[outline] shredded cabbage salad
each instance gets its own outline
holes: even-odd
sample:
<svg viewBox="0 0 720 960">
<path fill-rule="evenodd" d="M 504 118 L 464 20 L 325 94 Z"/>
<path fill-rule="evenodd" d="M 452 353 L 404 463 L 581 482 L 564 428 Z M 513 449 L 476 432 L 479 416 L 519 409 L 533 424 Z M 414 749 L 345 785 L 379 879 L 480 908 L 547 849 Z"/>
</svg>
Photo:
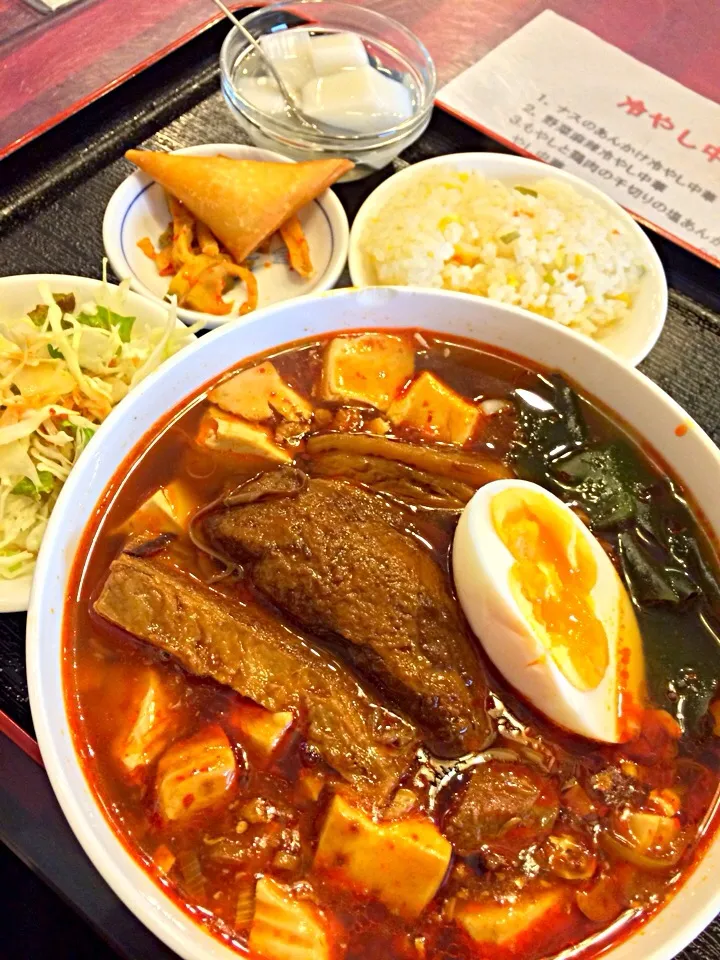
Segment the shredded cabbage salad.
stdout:
<svg viewBox="0 0 720 960">
<path fill-rule="evenodd" d="M 100 423 L 127 393 L 167 358 L 191 341 L 195 328 L 179 328 L 175 305 L 168 306 L 166 324 L 153 327 L 140 323 L 124 309 L 128 283 L 112 288 L 105 281 L 98 299 L 79 305 L 72 294 L 40 284 L 38 306 L 24 316 L 0 320 L 0 579 L 13 579 L 31 574 L 48 519 L 63 484 Z"/>
</svg>

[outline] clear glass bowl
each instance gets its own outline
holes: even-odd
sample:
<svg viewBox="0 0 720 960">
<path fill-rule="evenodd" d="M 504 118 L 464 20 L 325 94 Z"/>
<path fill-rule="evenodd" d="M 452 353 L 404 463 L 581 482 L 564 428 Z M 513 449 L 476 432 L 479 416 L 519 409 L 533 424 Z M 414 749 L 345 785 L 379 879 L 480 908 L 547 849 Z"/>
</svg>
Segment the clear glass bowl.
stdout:
<svg viewBox="0 0 720 960">
<path fill-rule="evenodd" d="M 223 44 L 220 59 L 222 93 L 234 117 L 255 145 L 278 152 L 295 160 L 335 157 L 344 157 L 353 160 L 357 166 L 343 179 L 359 179 L 384 167 L 423 133 L 429 122 L 436 89 L 436 74 L 433 62 L 427 50 L 417 37 L 399 23 L 377 12 L 332 0 L 283 0 L 249 15 L 241 21 L 257 40 L 264 35 L 294 28 L 306 29 L 313 33 L 351 31 L 360 35 L 374 65 L 393 78 L 399 79 L 410 89 L 413 112 L 409 118 L 393 128 L 370 134 L 359 134 L 300 126 L 286 114 L 272 114 L 264 111 L 243 96 L 236 85 L 238 78 L 255 75 L 259 59 L 253 48 L 237 29 L 231 29 Z"/>
</svg>

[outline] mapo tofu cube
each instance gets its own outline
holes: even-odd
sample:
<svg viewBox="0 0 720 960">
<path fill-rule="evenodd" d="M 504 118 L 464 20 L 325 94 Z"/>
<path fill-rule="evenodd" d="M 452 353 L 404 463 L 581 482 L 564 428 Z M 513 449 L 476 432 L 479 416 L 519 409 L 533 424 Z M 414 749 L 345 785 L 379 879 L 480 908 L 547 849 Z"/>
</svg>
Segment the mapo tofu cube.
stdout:
<svg viewBox="0 0 720 960">
<path fill-rule="evenodd" d="M 130 726 L 118 739 L 115 744 L 115 754 L 126 774 L 133 778 L 160 755 L 170 740 L 176 728 L 176 715 L 171 708 L 170 695 L 157 674 L 149 670 L 138 684 L 131 708 L 128 712 Z"/>
<path fill-rule="evenodd" d="M 280 463 L 292 462 L 292 455 L 275 443 L 270 430 L 263 426 L 246 422 L 216 407 L 212 407 L 203 415 L 198 434 L 198 442 L 212 449 L 220 450 L 239 455 L 253 456 L 271 460 Z"/>
<path fill-rule="evenodd" d="M 299 774 L 296 785 L 298 795 L 304 800 L 308 800 L 315 802 L 319 799 L 327 782 L 327 778 L 322 774 L 312 769 L 303 769 Z"/>
<path fill-rule="evenodd" d="M 159 488 L 136 510 L 123 527 L 128 533 L 178 533 L 186 529 L 189 520 L 197 506 L 189 491 L 181 481 L 174 481 Z"/>
<path fill-rule="evenodd" d="M 210 401 L 226 411 L 250 421 L 262 421 L 271 418 L 274 411 L 286 420 L 306 422 L 312 420 L 313 410 L 311 404 L 284 381 L 273 364 L 267 360 L 257 366 L 244 370 L 215 387 L 207 396 Z"/>
<path fill-rule="evenodd" d="M 521 957 L 523 944 L 534 943 L 542 931 L 553 927 L 553 919 L 557 922 L 561 915 L 570 909 L 568 890 L 561 887 L 552 887 L 531 891 L 524 891 L 512 902 L 497 902 L 493 900 L 463 902 L 455 911 L 455 919 L 477 943 L 502 947 L 512 947 Z"/>
<path fill-rule="evenodd" d="M 483 415 L 478 407 L 458 394 L 430 372 L 424 371 L 416 379 L 405 394 L 391 405 L 386 414 L 393 424 L 412 427 L 431 438 L 443 442 L 462 445 L 472 438 Z"/>
<path fill-rule="evenodd" d="M 324 350 L 321 395 L 323 400 L 344 403 L 357 403 L 385 411 L 414 373 L 414 351 L 408 339 L 397 335 L 378 333 L 366 333 L 357 335 L 338 336 L 331 340 Z"/>
<path fill-rule="evenodd" d="M 152 498 L 154 502 L 158 503 L 175 521 L 181 528 L 185 529 L 192 515 L 198 506 L 189 489 L 180 481 L 176 480 L 160 488 Z"/>
<path fill-rule="evenodd" d="M 277 750 L 294 723 L 294 714 L 290 711 L 271 711 L 252 703 L 239 703 L 232 709 L 231 722 L 242 738 L 243 744 L 265 760 L 270 759 Z"/>
<path fill-rule="evenodd" d="M 140 506 L 122 526 L 123 531 L 134 534 L 159 533 L 178 534 L 182 529 L 162 488 L 160 488 Z"/>
<path fill-rule="evenodd" d="M 235 756 L 229 741 L 221 727 L 214 725 L 187 739 L 173 744 L 161 758 L 158 764 L 156 783 L 156 793 L 161 814 L 167 822 L 188 820 L 198 813 L 220 806 L 229 799 L 237 776 Z"/>
<path fill-rule="evenodd" d="M 429 820 L 416 818 L 384 823 L 375 821 L 337 794 L 330 805 L 321 833 L 314 863 L 316 869 L 323 870 L 346 885 L 380 899 L 390 911 L 412 919 L 419 915 L 435 894 L 443 880 L 451 857 L 452 846 Z"/>
<path fill-rule="evenodd" d="M 331 953 L 331 945 L 325 921 L 320 912 L 311 902 L 298 900 L 288 888 L 263 875 L 257 882 L 255 893 L 255 909 L 247 945 L 252 953 L 268 960 L 329 960 Z"/>
</svg>

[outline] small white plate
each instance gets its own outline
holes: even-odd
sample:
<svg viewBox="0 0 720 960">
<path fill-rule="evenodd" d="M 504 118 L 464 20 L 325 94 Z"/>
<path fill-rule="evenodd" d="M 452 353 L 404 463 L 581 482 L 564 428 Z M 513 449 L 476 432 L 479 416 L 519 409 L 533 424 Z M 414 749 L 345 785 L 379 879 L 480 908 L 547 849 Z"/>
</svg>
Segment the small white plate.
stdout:
<svg viewBox="0 0 720 960">
<path fill-rule="evenodd" d="M 349 266 L 352 283 L 359 287 L 377 285 L 377 280 L 372 262 L 363 249 L 362 240 L 369 223 L 382 217 L 384 208 L 392 196 L 409 185 L 412 180 L 424 176 L 432 166 L 442 166 L 461 171 L 477 171 L 486 178 L 515 183 L 530 183 L 538 179 L 551 179 L 567 183 L 580 194 L 591 199 L 627 226 L 635 236 L 638 250 L 647 269 L 631 312 L 628 317 L 613 325 L 593 340 L 606 348 L 631 366 L 636 366 L 646 357 L 657 341 L 666 319 L 668 296 L 666 278 L 659 258 L 648 237 L 628 213 L 605 193 L 582 179 L 543 162 L 506 154 L 478 152 L 438 156 L 412 165 L 387 179 L 369 195 L 361 207 L 354 221 L 350 239 Z M 574 335 L 587 339 L 585 334 L 570 330 Z"/>
<path fill-rule="evenodd" d="M 119 186 L 108 203 L 103 220 L 103 240 L 106 253 L 116 275 L 121 278 L 129 278 L 133 289 L 156 300 L 164 300 L 171 278 L 159 276 L 154 264 L 136 245 L 140 239 L 148 236 L 154 245 L 171 220 L 164 189 L 144 172 L 136 171 Z M 285 246 L 275 240 L 269 255 L 259 254 L 249 259 L 258 281 L 258 309 L 296 297 L 328 290 L 335 285 L 345 265 L 349 242 L 349 227 L 346 214 L 338 198 L 330 189 L 300 211 L 299 215 L 308 243 L 315 273 L 311 279 L 303 279 L 288 268 Z M 294 162 L 274 152 L 237 144 L 207 144 L 173 151 L 177 153 L 196 156 L 215 156 L 219 154 L 232 158 L 282 162 Z M 178 314 L 188 325 L 203 320 L 207 327 L 216 327 L 229 322 L 246 322 L 253 314 L 238 318 L 236 311 L 221 317 L 179 307 Z M 244 286 L 238 285 L 224 299 L 242 304 L 245 298 Z"/>
<path fill-rule="evenodd" d="M 20 317 L 33 308 L 40 300 L 38 287 L 40 283 L 48 283 L 52 292 L 74 293 L 78 304 L 94 300 L 102 290 L 102 281 L 90 278 L 56 274 L 27 274 L 0 278 L 0 319 L 11 319 Z M 167 320 L 167 305 L 162 306 L 136 293 L 128 292 L 126 301 L 127 313 L 136 317 L 137 331 L 166 324 Z M 32 581 L 31 575 L 14 580 L 0 580 L 0 613 L 27 611 Z M 96 435 L 103 433 L 104 424 L 96 430 Z M 95 448 L 94 436 L 88 447 Z M 188 333 L 188 343 L 195 339 Z M 86 456 L 84 450 L 78 462 Z"/>
</svg>

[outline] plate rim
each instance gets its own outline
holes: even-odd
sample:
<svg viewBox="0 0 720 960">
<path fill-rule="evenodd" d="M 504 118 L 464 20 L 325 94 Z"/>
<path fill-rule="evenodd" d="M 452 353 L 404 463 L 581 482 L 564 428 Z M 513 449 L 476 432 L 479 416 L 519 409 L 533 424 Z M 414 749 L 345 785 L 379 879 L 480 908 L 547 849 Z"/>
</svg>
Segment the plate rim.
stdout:
<svg viewBox="0 0 720 960">
<path fill-rule="evenodd" d="M 632 367 L 637 367 L 650 353 L 656 344 L 666 323 L 669 298 L 667 279 L 661 260 L 650 239 L 634 218 L 608 194 L 593 184 L 576 175 L 536 159 L 493 151 L 463 151 L 426 158 L 395 172 L 379 184 L 366 196 L 355 215 L 350 233 L 348 268 L 353 285 L 360 287 L 378 286 L 377 282 L 366 274 L 360 244 L 361 237 L 380 202 L 389 198 L 419 175 L 419 171 L 442 165 L 456 167 L 467 163 L 467 169 L 475 169 L 483 173 L 486 165 L 500 162 L 510 168 L 516 168 L 519 177 L 531 171 L 535 172 L 538 179 L 545 178 L 567 183 L 584 195 L 594 199 L 607 209 L 611 209 L 632 232 L 650 264 L 650 270 L 656 289 L 658 319 L 641 345 L 633 354 L 621 352 L 604 343 L 602 338 L 590 337 L 576 330 L 566 327 L 573 335 L 603 346 L 621 361 Z M 512 304 L 504 304 L 525 314 L 536 315 L 525 308 Z M 422 288 L 407 284 L 414 289 L 441 289 L 437 288 Z M 492 179 L 502 179 L 498 174 Z"/>
</svg>

